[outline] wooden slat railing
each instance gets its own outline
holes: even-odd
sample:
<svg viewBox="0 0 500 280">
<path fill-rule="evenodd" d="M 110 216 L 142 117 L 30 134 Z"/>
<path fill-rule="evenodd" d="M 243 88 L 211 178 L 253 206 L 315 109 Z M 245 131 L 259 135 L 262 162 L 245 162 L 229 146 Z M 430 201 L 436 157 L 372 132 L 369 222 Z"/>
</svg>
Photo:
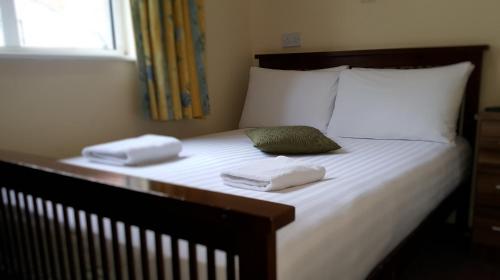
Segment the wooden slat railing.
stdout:
<svg viewBox="0 0 500 280">
<path fill-rule="evenodd" d="M 10 152 L 0 152 L 0 278 L 5 279 L 181 279 L 187 270 L 188 279 L 197 279 L 201 275 L 206 275 L 208 279 L 216 279 L 219 272 L 214 250 L 225 251 L 225 273 L 227 279 L 276 279 L 276 231 L 294 220 L 294 208 L 285 205 L 162 183 L 106 172 L 66 165 L 49 159 Z M 200 244 L 206 248 L 205 265 L 199 266 L 200 251 L 196 249 Z M 170 238 L 170 252 L 165 252 L 166 238 Z M 187 242 L 186 252 L 181 251 L 180 242 Z M 165 262 L 172 267 L 167 272 Z"/>
</svg>

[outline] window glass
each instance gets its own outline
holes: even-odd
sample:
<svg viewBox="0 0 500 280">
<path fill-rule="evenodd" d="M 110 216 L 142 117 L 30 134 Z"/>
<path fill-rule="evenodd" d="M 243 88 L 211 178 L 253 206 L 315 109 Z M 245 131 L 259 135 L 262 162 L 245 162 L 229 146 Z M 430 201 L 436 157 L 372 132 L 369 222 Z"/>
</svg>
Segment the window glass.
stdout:
<svg viewBox="0 0 500 280">
<path fill-rule="evenodd" d="M 2 13 L 1 6 L 0 9 L 0 47 L 5 46 L 4 35 L 3 28 Z"/>
<path fill-rule="evenodd" d="M 115 49 L 111 9 L 109 0 L 14 0 L 18 27 L 19 39 L 19 45 L 22 47 L 61 48 L 75 48 L 98 49 L 110 50 Z"/>
</svg>

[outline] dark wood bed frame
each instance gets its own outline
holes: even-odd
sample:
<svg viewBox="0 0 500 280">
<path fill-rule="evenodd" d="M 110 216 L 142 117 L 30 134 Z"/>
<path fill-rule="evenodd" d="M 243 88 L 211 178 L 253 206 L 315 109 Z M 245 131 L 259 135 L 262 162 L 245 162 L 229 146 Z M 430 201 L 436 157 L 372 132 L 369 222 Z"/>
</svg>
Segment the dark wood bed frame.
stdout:
<svg viewBox="0 0 500 280">
<path fill-rule="evenodd" d="M 215 279 L 216 271 L 214 249 L 226 252 L 227 274 L 229 280 L 235 279 L 237 272 L 241 280 L 276 279 L 276 231 L 294 221 L 294 208 L 286 205 L 180 186 L 62 164 L 52 159 L 13 152 L 1 151 L 0 156 L 0 279 L 109 279 L 113 274 L 118 280 L 123 278 L 122 268 L 127 271 L 128 279 L 134 279 L 137 272 L 145 279 L 160 279 L 164 277 L 162 236 L 170 235 L 172 272 L 174 280 L 180 278 L 179 240 L 188 241 L 190 279 L 197 279 L 198 271 L 195 254 L 196 243 L 207 247 L 207 274 L 209 279 Z M 398 49 L 355 51 L 256 55 L 261 67 L 280 69 L 316 69 L 344 65 L 359 67 L 394 68 L 421 68 L 470 61 L 476 66 L 468 82 L 459 131 L 473 146 L 476 124 L 473 116 L 477 113 L 483 53 L 489 47 L 481 46 Z M 437 221 L 442 221 L 454 210 L 458 209 L 458 225 L 467 226 L 471 180 L 467 177 L 460 186 L 437 207 L 427 219 L 372 271 L 369 278 L 396 278 L 400 260 L 413 240 Z M 149 269 L 146 234 L 153 234 L 155 242 L 155 269 Z M 132 229 L 140 231 L 140 258 L 135 260 L 131 238 Z M 117 234 L 119 227 L 125 230 L 125 250 L 121 252 Z M 111 228 L 111 240 L 104 236 L 104 227 L 108 221 Z M 140 272 L 131 264 L 135 262 L 141 263 Z M 75 220 L 76 228 L 70 228 L 69 219 Z M 46 215 L 52 212 L 56 214 L 56 220 Z M 97 226 L 92 226 L 91 220 L 97 220 Z M 125 260 L 126 268 L 121 263 L 117 259 Z"/>
</svg>

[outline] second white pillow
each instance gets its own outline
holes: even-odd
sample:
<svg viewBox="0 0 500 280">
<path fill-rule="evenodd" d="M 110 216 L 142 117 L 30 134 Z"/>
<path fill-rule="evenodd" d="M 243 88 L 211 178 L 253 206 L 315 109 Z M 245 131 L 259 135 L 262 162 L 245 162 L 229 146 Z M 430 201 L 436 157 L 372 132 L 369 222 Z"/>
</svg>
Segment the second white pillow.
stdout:
<svg viewBox="0 0 500 280">
<path fill-rule="evenodd" d="M 399 70 L 395 69 L 355 69 L 343 71 L 339 80 L 339 86 L 333 113 L 327 132 L 328 136 L 334 136 L 360 138 L 420 140 L 449 143 L 454 141 L 459 110 L 464 91 L 468 78 L 474 67 L 469 61 L 442 67 L 422 69 Z"/>
</svg>

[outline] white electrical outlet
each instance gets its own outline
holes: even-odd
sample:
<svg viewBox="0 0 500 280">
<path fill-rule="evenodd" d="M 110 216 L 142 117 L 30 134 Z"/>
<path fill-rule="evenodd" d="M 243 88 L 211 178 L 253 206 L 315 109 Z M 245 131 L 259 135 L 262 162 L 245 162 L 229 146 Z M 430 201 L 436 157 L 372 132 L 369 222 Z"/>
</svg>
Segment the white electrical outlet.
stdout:
<svg viewBox="0 0 500 280">
<path fill-rule="evenodd" d="M 282 47 L 285 48 L 296 47 L 300 47 L 301 45 L 301 38 L 300 33 L 296 32 L 291 32 L 293 33 L 284 33 L 282 36 Z"/>
</svg>

